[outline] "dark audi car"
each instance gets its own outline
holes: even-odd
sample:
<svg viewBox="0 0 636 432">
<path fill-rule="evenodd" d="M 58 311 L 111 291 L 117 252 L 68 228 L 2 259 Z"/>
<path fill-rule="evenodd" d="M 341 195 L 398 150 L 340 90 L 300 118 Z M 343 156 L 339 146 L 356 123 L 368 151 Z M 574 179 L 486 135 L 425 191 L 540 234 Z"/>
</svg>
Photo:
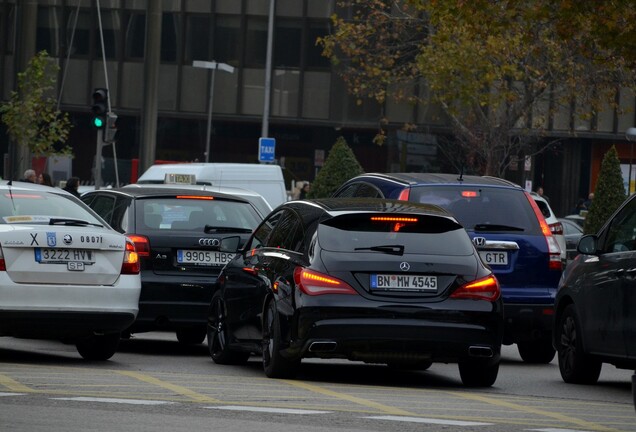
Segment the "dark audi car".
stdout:
<svg viewBox="0 0 636 432">
<path fill-rule="evenodd" d="M 253 230 L 262 220 L 260 214 L 250 202 L 245 199 L 221 193 L 199 190 L 147 186 L 100 190 L 86 193 L 80 198 L 119 232 L 126 233 L 134 242 L 141 261 L 141 293 L 139 301 L 139 314 L 127 333 L 134 333 L 158 330 L 175 331 L 178 340 L 186 345 L 204 342 L 206 335 L 207 312 L 216 284 L 216 279 L 222 267 L 233 258 L 237 250 L 249 237 Z"/>
<path fill-rule="evenodd" d="M 279 206 L 264 220 L 234 259 L 228 263 L 219 276 L 219 288 L 212 300 L 208 324 L 208 344 L 211 358 L 218 364 L 245 363 L 251 354 L 262 354 L 265 373 L 270 377 L 293 377 L 304 357 L 337 358 L 384 364 L 398 368 L 426 369 L 434 362 L 457 362 L 462 381 L 468 386 L 491 386 L 498 375 L 503 327 L 503 308 L 497 280 L 481 260 L 463 227 L 441 207 L 379 199 L 357 200 L 333 199 L 294 201 Z"/>
<path fill-rule="evenodd" d="M 559 368 L 563 380 L 569 383 L 588 384 L 597 383 L 604 362 L 625 369 L 636 370 L 636 196 L 632 195 L 614 214 L 596 235 L 586 235 L 580 239 L 577 250 L 579 254 L 566 268 L 556 296 L 553 343 L 558 353 Z"/>
</svg>

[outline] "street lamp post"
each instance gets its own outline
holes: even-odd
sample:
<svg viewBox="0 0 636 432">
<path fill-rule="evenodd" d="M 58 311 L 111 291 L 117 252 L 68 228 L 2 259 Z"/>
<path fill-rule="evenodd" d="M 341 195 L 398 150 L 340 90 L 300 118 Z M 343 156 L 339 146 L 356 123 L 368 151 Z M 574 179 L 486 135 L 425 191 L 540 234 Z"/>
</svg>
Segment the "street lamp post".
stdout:
<svg viewBox="0 0 636 432">
<path fill-rule="evenodd" d="M 212 74 L 211 79 L 209 95 L 207 125 L 206 140 L 205 163 L 210 161 L 211 126 L 212 117 L 215 74 L 217 69 L 230 73 L 234 73 L 234 67 L 224 63 L 218 63 L 215 61 L 207 62 L 209 61 L 195 61 L 192 63 L 193 67 L 210 69 Z"/>
<path fill-rule="evenodd" d="M 628 196 L 631 195 L 631 179 L 632 169 L 633 151 L 634 141 L 636 141 L 636 127 L 632 127 L 627 129 L 626 134 L 626 138 L 630 143 L 630 162 L 629 166 L 628 185 Z"/>
</svg>

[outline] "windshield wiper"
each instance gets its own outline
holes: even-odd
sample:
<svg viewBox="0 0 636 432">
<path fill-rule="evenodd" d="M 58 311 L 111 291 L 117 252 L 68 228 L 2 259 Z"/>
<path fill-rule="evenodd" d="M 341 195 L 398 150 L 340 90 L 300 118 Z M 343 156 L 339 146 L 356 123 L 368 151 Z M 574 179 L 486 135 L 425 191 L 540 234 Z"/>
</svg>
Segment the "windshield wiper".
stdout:
<svg viewBox="0 0 636 432">
<path fill-rule="evenodd" d="M 217 227 L 210 225 L 206 225 L 204 229 L 205 234 L 206 233 L 223 233 L 227 232 L 234 233 L 251 233 L 252 229 L 236 227 Z"/>
<path fill-rule="evenodd" d="M 103 227 L 103 225 L 89 222 L 84 220 L 75 219 L 59 218 L 51 218 L 49 221 L 49 225 L 56 225 L 79 226 L 88 226 L 88 225 L 92 226 Z"/>
<path fill-rule="evenodd" d="M 477 224 L 472 228 L 476 231 L 524 231 L 524 229 L 519 227 L 505 225 L 495 224 Z"/>
<path fill-rule="evenodd" d="M 381 245 L 383 246 L 363 247 L 353 249 L 356 251 L 361 250 L 365 250 L 381 252 L 388 254 L 399 255 L 403 255 L 404 251 L 404 245 Z"/>
</svg>

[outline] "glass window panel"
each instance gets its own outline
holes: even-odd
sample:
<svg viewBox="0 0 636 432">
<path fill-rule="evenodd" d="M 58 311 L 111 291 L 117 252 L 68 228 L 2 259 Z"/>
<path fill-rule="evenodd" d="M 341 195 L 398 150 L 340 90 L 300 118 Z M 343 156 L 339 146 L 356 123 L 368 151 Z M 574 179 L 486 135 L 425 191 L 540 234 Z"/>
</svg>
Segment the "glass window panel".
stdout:
<svg viewBox="0 0 636 432">
<path fill-rule="evenodd" d="M 141 59 L 144 59 L 145 43 L 145 14 L 139 13 L 131 13 L 128 17 L 126 31 L 126 58 Z"/>
<path fill-rule="evenodd" d="M 211 4 L 210 0 L 186 0 L 186 11 L 191 12 L 211 12 Z"/>
<path fill-rule="evenodd" d="M 186 32 L 186 60 L 189 65 L 194 60 L 208 60 L 210 57 L 209 48 L 210 50 L 210 21 L 208 17 L 204 15 L 191 15 L 187 17 Z"/>
<path fill-rule="evenodd" d="M 119 12 L 119 10 L 105 10 L 101 12 L 104 44 L 106 58 L 113 59 L 117 57 L 117 42 L 116 35 L 119 34 L 121 27 L 121 22 Z M 99 23 L 97 22 L 95 26 L 96 32 L 95 42 L 97 46 L 96 50 L 97 56 L 102 57 L 101 42 L 99 32 Z"/>
<path fill-rule="evenodd" d="M 286 67 L 299 68 L 300 66 L 302 31 L 300 22 L 286 21 L 281 21 L 276 27 L 274 34 L 275 39 L 274 46 L 274 67 Z"/>
<path fill-rule="evenodd" d="M 333 6 L 334 2 L 323 0 L 307 0 L 308 8 L 307 16 L 311 17 L 328 18 L 334 13 Z"/>
<path fill-rule="evenodd" d="M 59 30 L 60 26 L 60 9 L 52 7 L 39 7 L 37 15 L 36 44 L 36 51 L 46 50 L 50 56 L 58 56 L 59 52 L 60 40 L 59 41 L 60 34 Z"/>
<path fill-rule="evenodd" d="M 222 15 L 217 17 L 214 33 L 214 46 L 213 57 L 216 61 L 229 64 L 237 68 L 239 64 L 240 21 L 240 17 L 236 16 L 224 16 Z"/>
<path fill-rule="evenodd" d="M 322 55 L 322 47 L 316 44 L 317 37 L 322 37 L 329 34 L 329 23 L 326 21 L 322 22 L 310 22 L 307 34 L 306 53 L 306 58 L 307 68 L 330 68 L 330 60 Z"/>
<path fill-rule="evenodd" d="M 233 0 L 216 0 L 216 12 L 221 13 L 229 13 L 236 14 L 241 13 L 241 1 Z"/>
<path fill-rule="evenodd" d="M 246 48 L 245 51 L 245 64 L 249 67 L 264 67 L 266 58 L 267 38 L 267 22 L 265 19 L 250 17 L 247 22 Z"/>
<path fill-rule="evenodd" d="M 276 0 L 276 16 L 288 16 L 301 17 L 303 10 L 303 2 L 298 0 Z M 326 3 L 330 3 L 328 1 L 322 0 Z M 263 2 L 268 4 L 270 2 Z"/>
<path fill-rule="evenodd" d="M 7 53 L 14 53 L 15 37 L 16 27 L 15 23 L 16 17 L 16 9 L 15 5 L 7 5 L 6 24 L 6 32 L 4 32 L 0 35 L 6 35 L 5 48 Z"/>
<path fill-rule="evenodd" d="M 282 70 L 278 69 L 274 71 L 272 95 L 272 105 L 271 109 L 272 115 L 277 116 L 295 117 L 298 113 L 298 98 L 299 80 L 300 72 L 295 70 Z"/>
<path fill-rule="evenodd" d="M 303 104 L 302 117 L 307 118 L 329 119 L 330 88 L 331 84 L 331 75 L 327 72 L 304 72 L 303 88 Z"/>
<path fill-rule="evenodd" d="M 76 8 L 68 11 L 66 22 L 66 27 L 67 45 L 71 47 L 71 56 L 88 56 L 90 53 L 91 18 L 89 10 L 79 10 L 79 15 L 77 15 L 78 10 Z"/>
<path fill-rule="evenodd" d="M 265 71 L 262 69 L 244 69 L 243 74 L 242 110 L 242 114 L 247 114 L 262 115 L 264 103 L 264 91 Z"/>
<path fill-rule="evenodd" d="M 162 17 L 161 44 L 161 61 L 164 62 L 172 63 L 177 61 L 178 51 L 178 40 L 180 33 L 180 22 L 178 14 L 174 13 L 164 13 Z"/>
<path fill-rule="evenodd" d="M 247 14 L 252 15 L 269 15 L 269 1 L 263 0 L 247 0 Z M 296 0 L 299 1 L 301 0 Z"/>
</svg>

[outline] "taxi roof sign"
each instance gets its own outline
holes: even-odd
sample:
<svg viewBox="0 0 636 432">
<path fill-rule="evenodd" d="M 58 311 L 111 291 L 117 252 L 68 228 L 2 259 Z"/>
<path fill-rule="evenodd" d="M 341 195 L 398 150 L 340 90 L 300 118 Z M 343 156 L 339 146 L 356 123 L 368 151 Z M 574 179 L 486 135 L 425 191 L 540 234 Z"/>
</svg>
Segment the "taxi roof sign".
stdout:
<svg viewBox="0 0 636 432">
<path fill-rule="evenodd" d="M 170 173 L 166 173 L 164 179 L 164 184 L 187 184 L 196 185 L 196 174 L 184 174 Z"/>
</svg>

